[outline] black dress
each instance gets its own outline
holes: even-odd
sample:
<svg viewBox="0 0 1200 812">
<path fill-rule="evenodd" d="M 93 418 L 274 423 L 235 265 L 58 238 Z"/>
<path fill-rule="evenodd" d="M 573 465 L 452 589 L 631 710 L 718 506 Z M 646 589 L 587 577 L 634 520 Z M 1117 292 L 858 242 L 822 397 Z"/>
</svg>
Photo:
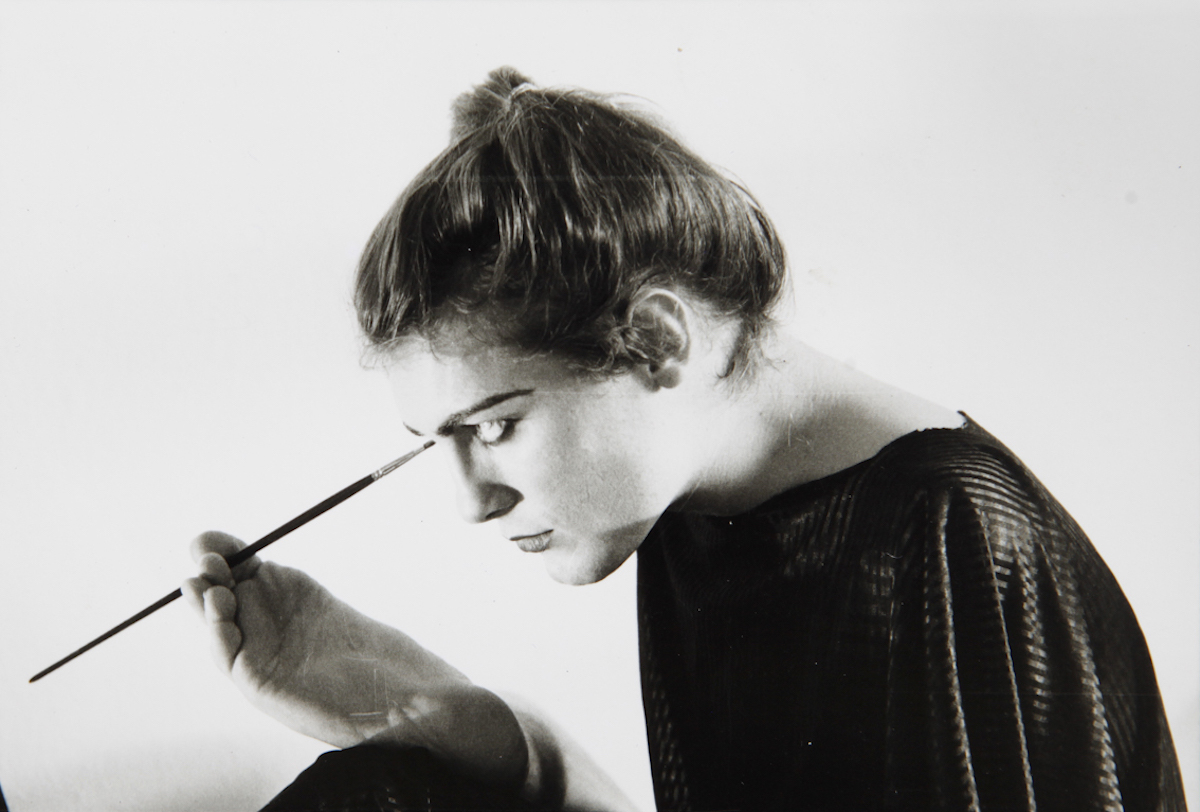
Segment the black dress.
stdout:
<svg viewBox="0 0 1200 812">
<path fill-rule="evenodd" d="M 669 513 L 638 551 L 639 611 L 643 694 L 659 810 L 1183 810 L 1180 774 L 1145 641 L 1122 591 L 1082 531 L 1011 452 L 970 420 L 961 429 L 921 431 L 902 437 L 859 465 L 777 496 L 749 513 L 728 519 Z"/>
</svg>

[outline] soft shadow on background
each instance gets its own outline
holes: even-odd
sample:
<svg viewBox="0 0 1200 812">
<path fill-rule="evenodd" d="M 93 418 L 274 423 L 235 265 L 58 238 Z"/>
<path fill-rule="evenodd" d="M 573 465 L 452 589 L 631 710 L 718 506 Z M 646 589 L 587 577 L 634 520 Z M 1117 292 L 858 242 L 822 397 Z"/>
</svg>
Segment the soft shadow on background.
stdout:
<svg viewBox="0 0 1200 812">
<path fill-rule="evenodd" d="M 211 527 L 253 538 L 411 447 L 380 376 L 360 369 L 348 286 L 357 251 L 406 180 L 446 144 L 449 101 L 499 64 L 513 64 L 539 81 L 640 95 L 702 155 L 736 173 L 762 200 L 784 235 L 797 283 L 793 330 L 836 357 L 972 416 L 1022 457 L 1084 526 L 1124 586 L 1150 641 L 1193 804 L 1197 787 L 1200 635 L 1200 451 L 1197 368 L 1200 243 L 1200 15 L 1195 4 L 412 3 L 380 4 L 4 4 L 0 6 L 0 532 L 0 781 L 12 810 L 254 810 L 324 748 L 254 713 L 213 667 L 187 607 L 174 605 L 32 687 L 27 678 L 176 585 L 189 571 L 186 541 Z M 272 548 L 270 558 L 306 569 L 360 609 L 402 627 L 484 685 L 529 696 L 574 732 L 644 808 L 652 808 L 638 685 L 631 564 L 597 587 L 564 588 L 487 529 L 460 524 L 436 451 Z"/>
</svg>

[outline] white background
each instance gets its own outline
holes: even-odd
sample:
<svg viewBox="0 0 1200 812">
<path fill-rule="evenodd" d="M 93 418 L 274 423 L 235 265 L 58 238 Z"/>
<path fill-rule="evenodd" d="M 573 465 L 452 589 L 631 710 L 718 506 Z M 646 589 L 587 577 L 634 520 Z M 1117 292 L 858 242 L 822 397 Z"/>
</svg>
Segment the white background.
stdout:
<svg viewBox="0 0 1200 812">
<path fill-rule="evenodd" d="M 324 748 L 255 714 L 212 666 L 187 607 L 175 604 L 32 687 L 27 677 L 172 588 L 189 573 L 187 539 L 210 526 L 254 538 L 412 446 L 393 413 L 382 375 L 361 370 L 349 296 L 351 270 L 370 229 L 412 174 L 446 144 L 450 99 L 506 62 L 547 83 L 643 95 L 701 155 L 733 171 L 758 194 L 784 234 L 796 280 L 795 330 L 818 346 L 887 380 L 969 413 L 1023 458 L 1085 527 L 1123 585 L 1148 635 L 1190 790 L 1196 795 L 1198 717 L 1200 418 L 1196 372 L 1200 275 L 1200 15 L 1195 4 L 1062 4 L 778 3 L 0 4 L 0 783 L 13 810 L 249 810 L 264 802 Z M 645 809 L 651 806 L 636 664 L 632 565 L 597 587 L 563 588 L 490 531 L 457 522 L 436 450 L 273 548 L 269 557 L 306 569 L 361 609 L 402 627 L 487 686 L 526 694 L 575 732 Z"/>
</svg>

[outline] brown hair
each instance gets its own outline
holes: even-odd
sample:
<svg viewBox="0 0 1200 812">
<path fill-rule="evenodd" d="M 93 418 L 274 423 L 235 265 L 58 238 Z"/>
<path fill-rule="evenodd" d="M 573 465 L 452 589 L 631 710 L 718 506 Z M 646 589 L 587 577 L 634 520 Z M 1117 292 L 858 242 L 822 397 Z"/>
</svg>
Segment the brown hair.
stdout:
<svg viewBox="0 0 1200 812">
<path fill-rule="evenodd" d="M 406 335 L 431 335 L 453 315 L 484 316 L 469 323 L 487 339 L 526 350 L 557 352 L 577 368 L 606 374 L 658 356 L 657 343 L 625 323 L 629 305 L 648 286 L 663 286 L 698 297 L 714 314 L 739 320 L 740 334 L 727 373 L 747 359 L 785 286 L 784 251 L 772 225 L 748 191 L 698 158 L 647 116 L 606 97 L 580 90 L 540 89 L 512 68 L 499 68 L 484 83 L 454 102 L 453 143 L 414 179 L 377 226 L 359 261 L 355 300 L 359 321 L 371 345 L 384 351 Z"/>
</svg>

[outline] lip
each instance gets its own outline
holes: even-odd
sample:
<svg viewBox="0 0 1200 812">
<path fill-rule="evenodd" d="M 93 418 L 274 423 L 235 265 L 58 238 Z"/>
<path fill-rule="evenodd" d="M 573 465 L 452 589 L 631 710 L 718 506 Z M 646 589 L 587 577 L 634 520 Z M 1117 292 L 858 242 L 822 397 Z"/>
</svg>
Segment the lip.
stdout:
<svg viewBox="0 0 1200 812">
<path fill-rule="evenodd" d="M 554 531 L 548 530 L 541 533 L 532 535 L 512 537 L 510 540 L 514 542 L 522 552 L 533 553 L 538 553 L 542 552 L 549 547 L 551 537 Z"/>
</svg>

